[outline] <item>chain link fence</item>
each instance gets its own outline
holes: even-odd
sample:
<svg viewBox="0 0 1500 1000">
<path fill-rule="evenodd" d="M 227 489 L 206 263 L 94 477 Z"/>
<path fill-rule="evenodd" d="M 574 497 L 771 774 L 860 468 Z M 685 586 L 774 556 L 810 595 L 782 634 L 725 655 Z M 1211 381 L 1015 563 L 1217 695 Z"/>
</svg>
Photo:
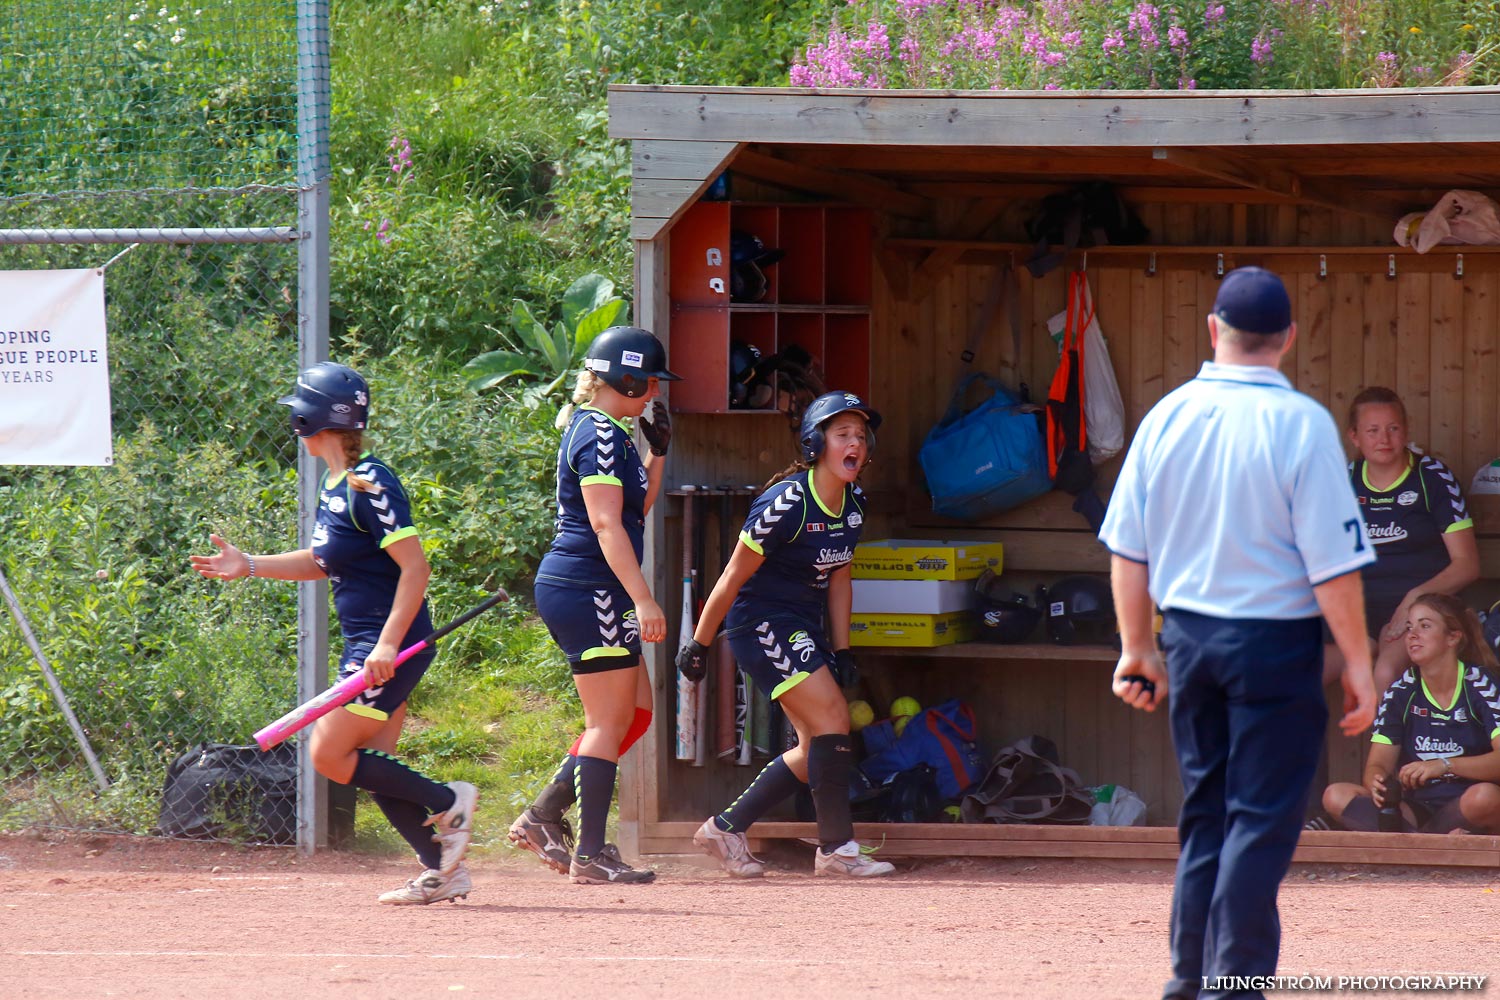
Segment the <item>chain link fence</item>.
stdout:
<svg viewBox="0 0 1500 1000">
<path fill-rule="evenodd" d="M 298 589 L 275 581 L 206 581 L 189 569 L 188 554 L 211 551 L 211 530 L 253 551 L 280 551 L 298 545 L 297 448 L 277 399 L 304 357 L 297 242 L 305 225 L 298 168 L 299 6 L 327 9 L 323 0 L 226 0 L 183 6 L 163 0 L 10 0 L 0 17 L 0 270 L 105 267 L 114 441 L 113 465 L 99 468 L 0 467 L 0 564 L 57 684 L 55 689 L 17 622 L 0 613 L 0 831 L 30 826 L 133 833 L 166 832 L 289 843 L 297 830 L 292 808 L 267 808 L 269 798 L 297 800 L 295 763 L 239 779 L 227 757 L 218 787 L 193 805 L 204 822 L 162 824 L 163 788 L 173 761 L 206 743 L 240 743 L 298 701 Z M 23 357 L 0 344 L 0 367 L 24 378 Z M 59 690 L 79 724 L 71 727 Z"/>
</svg>

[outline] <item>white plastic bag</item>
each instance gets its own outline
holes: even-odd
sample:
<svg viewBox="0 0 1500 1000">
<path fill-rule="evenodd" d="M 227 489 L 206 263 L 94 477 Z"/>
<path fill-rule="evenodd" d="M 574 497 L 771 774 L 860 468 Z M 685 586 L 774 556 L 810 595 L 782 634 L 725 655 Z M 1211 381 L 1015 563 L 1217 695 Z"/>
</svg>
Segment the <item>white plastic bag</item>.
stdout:
<svg viewBox="0 0 1500 1000">
<path fill-rule="evenodd" d="M 1125 413 L 1122 399 L 1106 343 L 1094 309 L 1085 274 L 1080 271 L 1070 274 L 1069 287 L 1070 297 L 1076 296 L 1073 309 L 1078 321 L 1084 323 L 1083 339 L 1084 375 L 1084 413 L 1089 455 L 1095 464 L 1101 462 L 1123 450 L 1125 439 Z M 1049 319 L 1048 328 L 1055 341 L 1061 344 L 1063 331 L 1068 321 L 1068 310 L 1063 310 Z"/>
<path fill-rule="evenodd" d="M 1438 244 L 1492 245 L 1500 242 L 1500 206 L 1484 194 L 1469 190 L 1455 189 L 1447 192 L 1430 211 L 1423 213 L 1409 213 L 1399 219 L 1393 235 L 1398 245 L 1412 247 L 1419 253 L 1425 253 Z"/>
<path fill-rule="evenodd" d="M 1145 802 L 1136 794 L 1125 786 L 1104 786 L 1096 791 L 1096 795 L 1112 788 L 1112 793 L 1107 800 L 1097 801 L 1092 808 L 1090 818 L 1090 825 L 1103 826 L 1136 826 L 1144 824 L 1147 808 Z"/>
</svg>

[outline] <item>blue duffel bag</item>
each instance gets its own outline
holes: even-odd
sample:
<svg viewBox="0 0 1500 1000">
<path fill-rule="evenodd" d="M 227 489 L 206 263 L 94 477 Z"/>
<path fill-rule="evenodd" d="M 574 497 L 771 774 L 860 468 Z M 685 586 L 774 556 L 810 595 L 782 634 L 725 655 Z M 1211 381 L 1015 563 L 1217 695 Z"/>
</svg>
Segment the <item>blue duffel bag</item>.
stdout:
<svg viewBox="0 0 1500 1000">
<path fill-rule="evenodd" d="M 998 382 L 983 373 L 973 373 L 961 380 L 942 419 L 928 434 L 918 453 L 936 513 L 959 520 L 976 521 L 1019 505 L 1053 489 L 1043 437 L 1036 415 L 1040 408 L 1017 399 Z M 969 412 L 960 412 L 967 392 L 976 381 L 991 388 L 991 396 Z"/>
</svg>

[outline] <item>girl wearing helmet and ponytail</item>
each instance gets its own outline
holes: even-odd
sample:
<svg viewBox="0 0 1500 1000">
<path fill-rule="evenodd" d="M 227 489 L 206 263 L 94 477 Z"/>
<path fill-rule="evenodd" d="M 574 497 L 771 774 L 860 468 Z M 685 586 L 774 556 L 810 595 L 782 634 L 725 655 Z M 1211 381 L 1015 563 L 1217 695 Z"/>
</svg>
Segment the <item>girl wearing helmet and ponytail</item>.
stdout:
<svg viewBox="0 0 1500 1000">
<path fill-rule="evenodd" d="M 318 719 L 312 734 L 311 755 L 316 771 L 334 781 L 365 789 L 417 855 L 425 870 L 404 886 L 379 897 L 384 904 L 424 904 L 467 896 L 472 879 L 461 863 L 470 841 L 477 790 L 467 782 L 438 783 L 394 758 L 408 697 L 435 657 L 432 652 L 417 654 L 396 671 L 396 653 L 429 635 L 433 630 L 425 595 L 430 572 L 401 482 L 384 463 L 363 449 L 363 433 L 368 421 L 369 391 L 365 379 L 348 367 L 326 361 L 300 372 L 295 392 L 277 401 L 290 407 L 291 427 L 308 453 L 327 464 L 310 548 L 274 554 L 249 555 L 216 534 L 209 535 L 217 554 L 191 557 L 192 566 L 204 577 L 223 579 L 256 577 L 297 581 L 329 578 L 344 640 L 339 680 L 363 670 L 371 686 L 347 705 Z"/>
<path fill-rule="evenodd" d="M 692 639 L 678 654 L 677 668 L 692 681 L 704 677 L 706 649 L 722 621 L 738 664 L 781 706 L 797 732 L 798 744 L 771 762 L 734 803 L 699 827 L 693 842 L 717 859 L 729 874 L 745 877 L 762 875 L 765 866 L 750 854 L 744 830 L 778 803 L 809 784 L 815 807 L 820 841 L 813 873 L 860 878 L 890 874 L 894 866 L 872 859 L 853 839 L 848 790 L 854 761 L 849 732 L 849 712 L 840 685 L 852 682 L 855 665 L 849 646 L 852 594 L 850 567 L 865 515 L 865 499 L 855 482 L 870 455 L 881 416 L 853 393 L 829 392 L 815 399 L 804 412 L 800 433 L 800 460 L 777 476 L 754 502 L 731 559 L 704 606 Z"/>
<path fill-rule="evenodd" d="M 606 819 L 614 793 L 617 761 L 647 730 L 653 713 L 650 683 L 641 655 L 641 642 L 660 642 L 665 636 L 666 620 L 641 570 L 645 517 L 658 496 L 672 429 L 665 405 L 657 398 L 659 381 L 680 378 L 667 369 L 665 349 L 653 334 L 637 327 L 613 327 L 599 333 L 590 346 L 573 397 L 577 407 L 564 431 L 558 455 L 556 538 L 538 567 L 534 594 L 539 614 L 568 659 L 585 713 L 585 730 L 569 749 L 553 779 L 511 827 L 508 838 L 578 884 L 649 883 L 656 873 L 630 867 L 605 840 Z M 649 456 L 638 453 L 629 421 L 641 417 L 650 405 L 653 419 L 636 423 L 649 446 Z M 570 851 L 573 833 L 562 816 L 576 799 L 580 807 L 576 851 Z"/>
</svg>

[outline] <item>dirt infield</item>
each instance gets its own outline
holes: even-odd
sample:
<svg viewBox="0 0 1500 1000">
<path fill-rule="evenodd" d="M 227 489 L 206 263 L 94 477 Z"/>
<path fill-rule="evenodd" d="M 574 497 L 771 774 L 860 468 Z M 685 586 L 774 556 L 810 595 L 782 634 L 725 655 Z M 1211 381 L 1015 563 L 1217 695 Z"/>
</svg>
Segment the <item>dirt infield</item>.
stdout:
<svg viewBox="0 0 1500 1000">
<path fill-rule="evenodd" d="M 579 887 L 525 859 L 486 855 L 470 861 L 477 887 L 467 901 L 408 908 L 381 907 L 373 899 L 414 872 L 411 864 L 344 854 L 297 860 L 291 852 L 111 838 L 48 840 L 0 836 L 0 995 L 8 999 L 117 997 L 159 1000 L 481 997 L 697 998 L 1000 997 L 1030 1000 L 1155 998 L 1167 969 L 1166 925 L 1172 872 L 1165 866 L 1029 860 L 901 863 L 899 876 L 864 884 L 814 880 L 808 858 L 789 852 L 767 878 L 742 883 L 688 863 L 663 863 L 657 884 L 641 887 Z M 1339 975 L 1489 973 L 1500 969 L 1500 876 L 1493 872 L 1306 866 L 1296 869 L 1282 892 L 1282 973 Z"/>
</svg>

